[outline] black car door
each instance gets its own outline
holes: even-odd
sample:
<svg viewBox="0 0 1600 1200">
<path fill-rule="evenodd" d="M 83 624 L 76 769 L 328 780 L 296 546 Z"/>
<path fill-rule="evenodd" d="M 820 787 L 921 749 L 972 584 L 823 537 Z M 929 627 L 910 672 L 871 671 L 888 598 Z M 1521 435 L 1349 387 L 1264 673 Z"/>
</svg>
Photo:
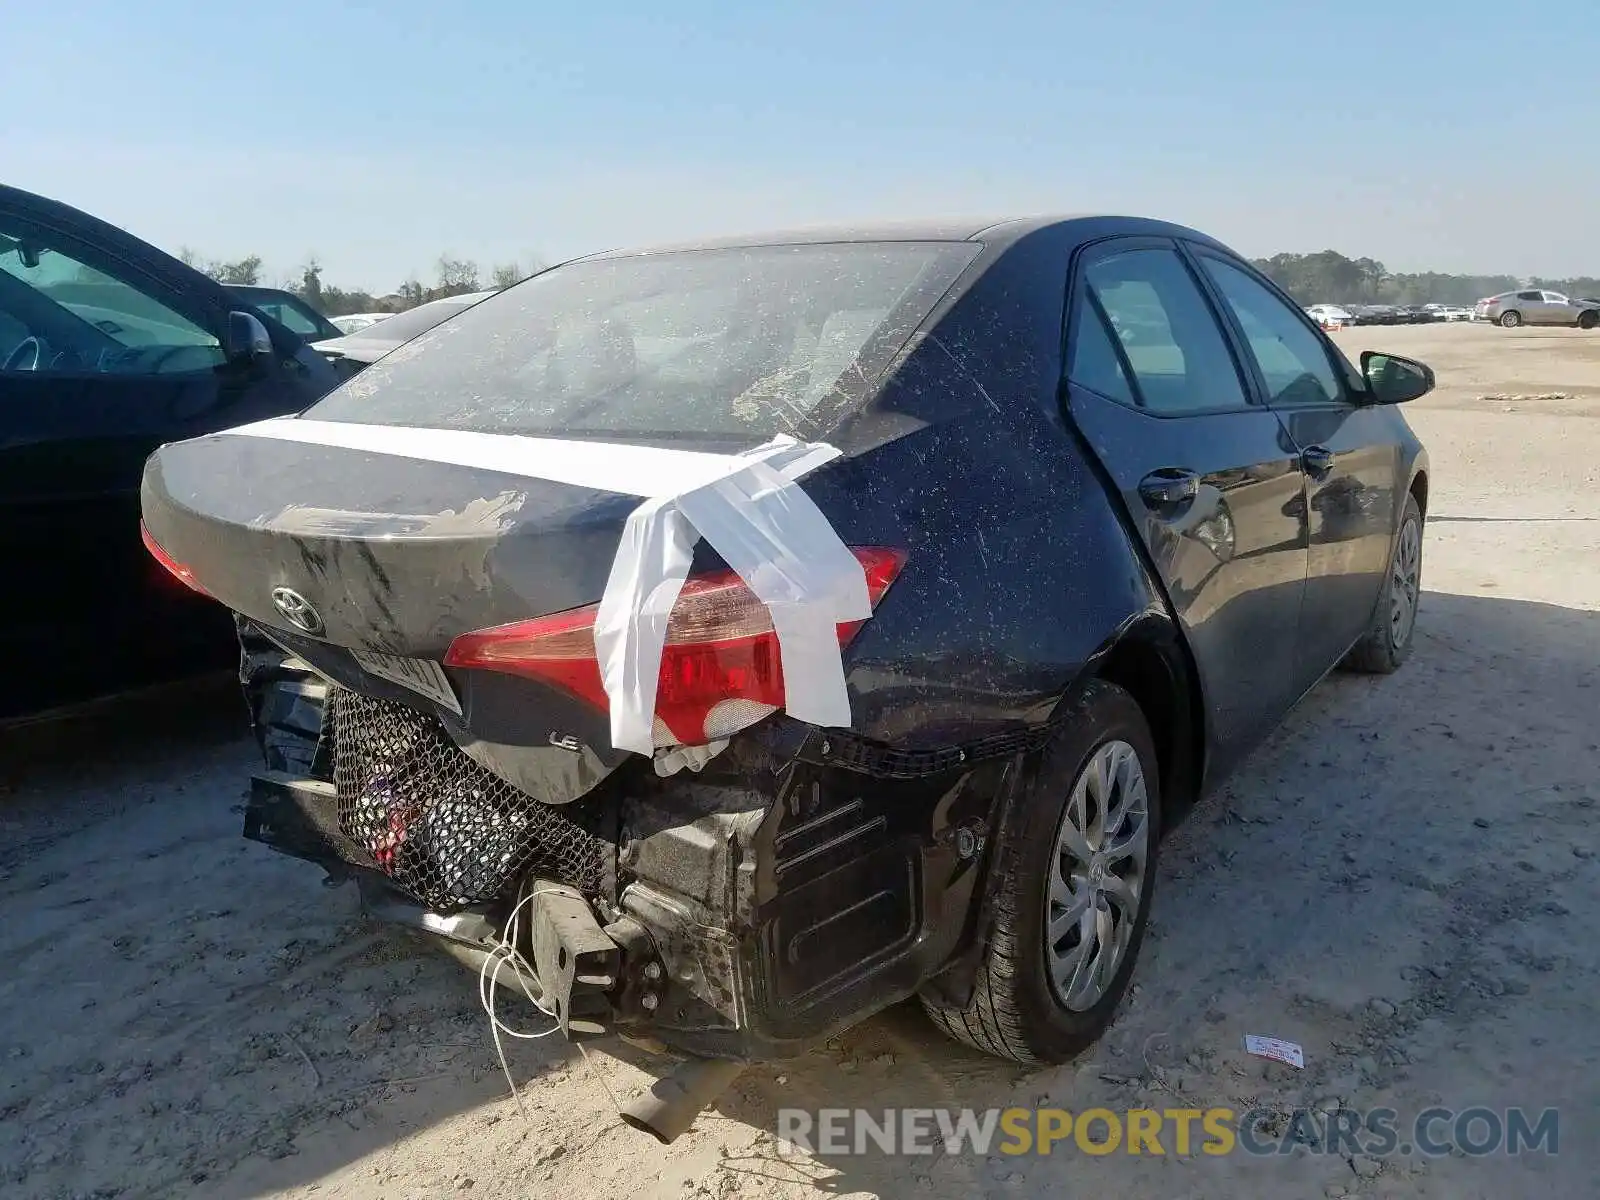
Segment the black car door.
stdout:
<svg viewBox="0 0 1600 1200">
<path fill-rule="evenodd" d="M 1300 453 L 1305 472 L 1309 529 L 1308 575 L 1301 619 L 1298 677 L 1301 688 L 1309 687 L 1332 667 L 1368 628 L 1387 571 L 1407 482 L 1402 471 L 1403 453 L 1388 409 L 1362 404 L 1364 389 L 1357 371 L 1291 301 L 1244 264 L 1196 246 L 1193 253 L 1229 316 L 1266 403 L 1278 413 Z"/>
<path fill-rule="evenodd" d="M 1175 242 L 1141 237 L 1100 243 L 1083 252 L 1075 266 L 1068 340 L 1068 400 L 1073 418 L 1120 492 L 1133 526 L 1147 548 L 1198 661 L 1213 744 L 1212 767 L 1221 771 L 1275 723 L 1294 699 L 1296 632 L 1307 567 L 1307 543 L 1299 456 L 1274 413 L 1253 401 L 1215 310 Z"/>
<path fill-rule="evenodd" d="M 0 196 L 0 551 L 8 565 L 8 586 L 0 590 L 0 653 L 7 664 L 0 693 L 0 716 L 14 715 L 181 668 L 198 646 L 215 656 L 229 653 L 220 609 L 186 591 L 153 563 L 140 543 L 137 493 L 145 458 L 161 443 L 302 406 L 309 401 L 257 362 L 230 363 L 223 347 L 229 312 L 224 294 L 204 280 L 167 277 L 140 258 L 138 242 L 97 222 L 83 228 L 52 210 Z"/>
</svg>

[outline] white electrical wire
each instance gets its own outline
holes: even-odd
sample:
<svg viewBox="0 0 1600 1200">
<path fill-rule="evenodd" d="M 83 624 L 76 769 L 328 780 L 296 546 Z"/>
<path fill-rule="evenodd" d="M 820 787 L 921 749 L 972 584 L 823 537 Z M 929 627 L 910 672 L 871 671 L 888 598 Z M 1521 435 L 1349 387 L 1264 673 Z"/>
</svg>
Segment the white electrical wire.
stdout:
<svg viewBox="0 0 1600 1200">
<path fill-rule="evenodd" d="M 545 1037 L 560 1030 L 559 1019 L 532 990 L 529 979 L 537 980 L 537 972 L 518 949 L 522 908 L 541 894 L 563 894 L 557 890 L 546 888 L 533 891 L 518 901 L 511 913 L 500 938 L 483 962 L 479 975 L 480 1002 L 489 1019 L 492 1036 L 498 1059 L 513 1096 L 525 1120 L 532 1121 L 509 1065 L 501 1035 L 527 1040 Z M 519 1031 L 508 1026 L 497 1015 L 494 998 L 501 971 L 509 964 L 524 996 L 540 1011 L 556 1022 L 550 1028 L 535 1032 Z"/>
</svg>

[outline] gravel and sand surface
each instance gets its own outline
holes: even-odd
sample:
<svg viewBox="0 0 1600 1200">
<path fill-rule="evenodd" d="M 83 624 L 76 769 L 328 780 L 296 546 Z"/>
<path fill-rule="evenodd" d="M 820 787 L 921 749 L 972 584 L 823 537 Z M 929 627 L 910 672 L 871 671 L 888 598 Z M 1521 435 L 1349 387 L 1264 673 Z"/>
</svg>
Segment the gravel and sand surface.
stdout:
<svg viewBox="0 0 1600 1200">
<path fill-rule="evenodd" d="M 1600 979 L 1600 478 L 1600 334 L 1460 326 L 1342 331 L 1346 348 L 1380 347 L 1431 361 L 1441 386 L 1407 413 L 1429 446 L 1434 468 L 1418 647 L 1393 678 L 1332 677 L 1167 843 L 1137 990 L 1108 1037 L 1079 1063 L 1027 1073 L 947 1044 L 907 1005 L 803 1060 L 751 1070 L 691 1134 L 664 1149 L 613 1119 L 614 1101 L 648 1082 L 651 1060 L 605 1041 L 583 1056 L 556 1038 L 518 1043 L 510 1051 L 530 1112 L 526 1121 L 507 1094 L 471 980 L 449 961 L 362 924 L 351 891 L 325 891 L 318 871 L 240 840 L 238 806 L 252 755 L 227 685 L 187 687 L 182 705 L 120 705 L 76 720 L 0 734 L 0 1196 L 20 1197 L 619 1197 L 973 1196 L 1291 1198 L 1325 1195 L 1592 1198 L 1600 1172 L 1600 1027 L 1594 999 Z M 792 1158 L 773 1151 L 778 1106 L 969 1106 L 1353 1108 L 1560 1108 L 1559 1154 L 1424 1157 L 1089 1155 Z M 1305 1048 L 1304 1071 L 1245 1056 L 1244 1033 L 1290 1038 Z"/>
</svg>

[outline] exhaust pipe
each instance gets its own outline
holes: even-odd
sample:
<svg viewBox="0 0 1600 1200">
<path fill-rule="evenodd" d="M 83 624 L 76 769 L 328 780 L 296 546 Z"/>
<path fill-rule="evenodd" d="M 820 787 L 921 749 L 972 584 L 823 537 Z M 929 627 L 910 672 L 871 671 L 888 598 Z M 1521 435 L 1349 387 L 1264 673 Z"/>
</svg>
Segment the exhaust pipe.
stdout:
<svg viewBox="0 0 1600 1200">
<path fill-rule="evenodd" d="M 745 1063 L 727 1059 L 698 1058 L 691 1058 L 657 1080 L 647 1092 L 622 1107 L 620 1117 L 626 1125 L 651 1135 L 662 1144 L 669 1144 L 690 1128 L 698 1114 L 728 1089 L 745 1068 Z"/>
</svg>

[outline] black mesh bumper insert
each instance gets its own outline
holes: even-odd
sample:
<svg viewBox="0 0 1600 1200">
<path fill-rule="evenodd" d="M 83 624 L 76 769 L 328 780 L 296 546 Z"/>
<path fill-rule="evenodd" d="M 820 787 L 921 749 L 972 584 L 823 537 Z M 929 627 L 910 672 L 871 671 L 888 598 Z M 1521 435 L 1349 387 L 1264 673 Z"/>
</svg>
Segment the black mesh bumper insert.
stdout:
<svg viewBox="0 0 1600 1200">
<path fill-rule="evenodd" d="M 437 720 L 403 705 L 332 687 L 328 706 L 333 731 L 334 777 L 341 831 L 371 854 L 374 863 L 402 888 L 441 913 L 503 897 L 519 877 L 530 871 L 575 887 L 592 897 L 599 893 L 613 846 L 595 832 L 597 810 L 592 799 L 561 807 L 543 804 L 475 763 L 453 743 Z"/>
</svg>

